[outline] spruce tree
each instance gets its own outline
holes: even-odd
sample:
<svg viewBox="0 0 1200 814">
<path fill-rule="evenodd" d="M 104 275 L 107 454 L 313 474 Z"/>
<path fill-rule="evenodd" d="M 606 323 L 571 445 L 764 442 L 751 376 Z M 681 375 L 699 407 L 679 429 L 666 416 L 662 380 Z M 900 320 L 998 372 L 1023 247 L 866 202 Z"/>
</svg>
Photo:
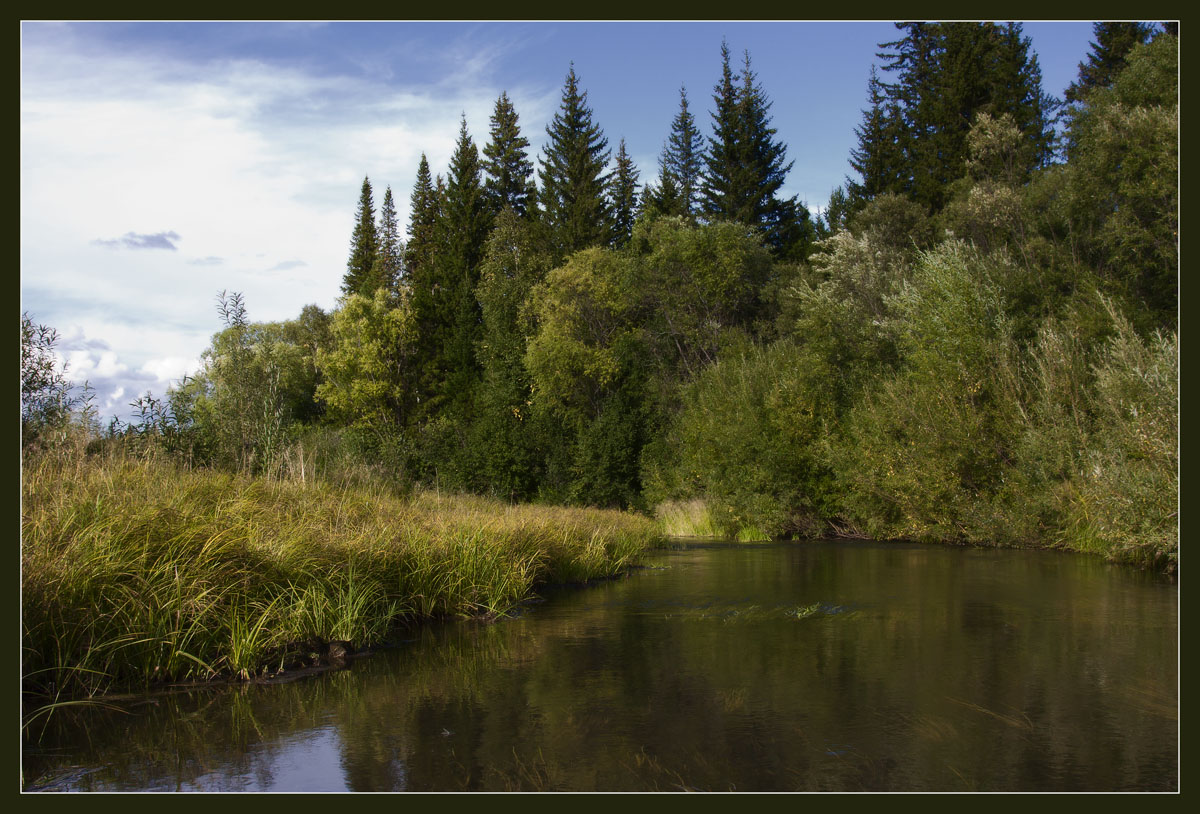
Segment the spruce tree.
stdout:
<svg viewBox="0 0 1200 814">
<path fill-rule="evenodd" d="M 356 224 L 352 234 L 350 255 L 341 287 L 342 293 L 346 295 L 358 293 L 369 297 L 379 285 L 373 274 L 379 247 L 372 191 L 369 178 L 364 177 L 356 215 Z"/>
<path fill-rule="evenodd" d="M 511 207 L 520 216 L 526 215 L 534 189 L 532 182 L 534 168 L 526 153 L 530 141 L 520 134 L 517 114 L 505 92 L 496 101 L 494 112 L 490 120 L 490 141 L 483 149 L 484 161 L 482 167 L 487 176 L 484 185 L 486 201 L 493 216 L 497 215 L 506 206 Z"/>
<path fill-rule="evenodd" d="M 611 214 L 604 198 L 610 176 L 605 171 L 610 155 L 601 129 L 592 119 L 592 111 L 586 104 L 587 94 L 579 90 L 577 78 L 572 64 L 565 82 L 559 111 L 547 128 L 549 143 L 543 148 L 540 198 L 551 244 L 559 259 L 589 246 L 605 245 L 612 233 Z"/>
<path fill-rule="evenodd" d="M 901 185 L 910 197 L 932 211 L 939 211 L 947 200 L 950 183 L 963 176 L 968 152 L 966 138 L 978 112 L 998 117 L 1009 112 L 1025 140 L 1025 173 L 1044 162 L 1049 156 L 1050 140 L 1049 114 L 1053 103 L 1042 91 L 1040 68 L 1020 25 L 960 22 L 934 23 L 909 22 L 896 24 L 905 34 L 900 40 L 883 44 L 884 70 L 898 74 L 896 83 L 887 87 L 889 95 L 901 111 L 903 127 L 897 138 L 904 154 L 905 180 Z"/>
<path fill-rule="evenodd" d="M 714 132 L 706 158 L 707 172 L 704 181 L 704 211 L 710 220 L 732 220 L 752 226 L 777 256 L 793 257 L 803 252 L 812 235 L 807 209 L 799 206 L 795 198 L 779 198 L 779 191 L 793 162 L 785 163 L 786 145 L 774 139 L 777 130 L 770 126 L 770 103 L 752 70 L 749 52 L 745 52 L 743 70 L 736 78 L 730 68 L 728 46 L 722 43 L 722 77 L 715 89 Z"/>
<path fill-rule="evenodd" d="M 682 209 L 678 214 L 691 217 L 698 210 L 703 160 L 704 140 L 688 107 L 686 87 L 680 86 L 680 109 L 673 120 L 671 133 L 660 158 L 660 170 L 663 177 L 671 177 L 679 193 Z"/>
<path fill-rule="evenodd" d="M 437 313 L 435 302 L 438 286 L 435 278 L 436 240 L 437 226 L 441 211 L 439 184 L 435 187 L 426 156 L 422 154 L 410 201 L 409 239 L 404 252 L 405 277 L 404 282 L 409 294 L 418 336 L 411 387 L 414 400 L 424 415 L 429 405 L 429 397 L 438 378 L 433 366 L 438 347 L 436 339 Z"/>
<path fill-rule="evenodd" d="M 371 278 L 393 295 L 398 292 L 403 271 L 402 262 L 404 248 L 400 238 L 392 192 L 389 184 L 386 190 L 380 213 L 378 250 Z"/>
<path fill-rule="evenodd" d="M 713 134 L 709 139 L 709 146 L 704 156 L 705 170 L 701 185 L 702 211 L 708 220 L 739 220 L 737 191 L 742 187 L 743 159 L 740 150 L 740 125 L 737 94 L 727 42 L 721 44 L 722 77 L 714 88 Z"/>
<path fill-rule="evenodd" d="M 415 183 L 410 198 L 410 220 L 408 230 L 409 239 L 404 250 L 404 265 L 407 270 L 407 278 L 410 284 L 424 276 L 431 265 L 434 251 L 433 245 L 437 211 L 436 195 L 426 155 L 422 154 Z"/>
<path fill-rule="evenodd" d="M 859 146 L 851 151 L 850 165 L 860 175 L 861 183 L 848 178 L 847 185 L 848 195 L 852 206 L 857 207 L 885 192 L 902 193 L 905 189 L 905 162 L 901 140 L 903 124 L 898 104 L 890 97 L 886 87 L 880 80 L 876 68 L 872 65 L 868 85 L 869 108 L 863 113 L 863 123 L 854 129 Z"/>
<path fill-rule="evenodd" d="M 1066 102 L 1078 102 L 1094 87 L 1109 87 L 1116 76 L 1125 66 L 1127 55 L 1135 46 L 1149 41 L 1152 31 L 1151 26 L 1141 22 L 1104 21 L 1092 23 L 1095 41 L 1091 43 L 1091 51 L 1086 62 L 1080 62 L 1078 68 L 1078 78 L 1065 92 Z"/>
<path fill-rule="evenodd" d="M 631 237 L 638 207 L 638 182 L 639 172 L 627 152 L 623 137 L 619 142 L 615 170 L 612 176 L 610 193 L 614 227 L 613 244 L 617 247 L 622 247 L 628 243 Z"/>
<path fill-rule="evenodd" d="M 463 408 L 468 404 L 477 373 L 474 349 L 480 326 L 479 307 L 474 294 L 478 278 L 478 268 L 491 222 L 482 185 L 482 169 L 478 151 L 468 132 L 464 115 L 445 188 L 443 211 L 435 230 L 438 253 L 434 264 L 437 293 L 434 300 L 435 316 L 435 336 L 440 338 L 440 358 L 435 365 L 438 369 L 438 381 L 435 393 Z"/>
</svg>

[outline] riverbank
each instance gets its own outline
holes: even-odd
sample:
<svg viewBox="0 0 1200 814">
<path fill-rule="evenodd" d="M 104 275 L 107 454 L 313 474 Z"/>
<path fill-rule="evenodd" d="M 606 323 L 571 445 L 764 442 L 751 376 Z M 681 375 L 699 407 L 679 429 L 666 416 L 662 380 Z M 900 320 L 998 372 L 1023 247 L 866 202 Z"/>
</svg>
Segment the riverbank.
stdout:
<svg viewBox="0 0 1200 814">
<path fill-rule="evenodd" d="M 400 625 L 429 618 L 503 613 L 542 584 L 580 581 L 617 574 L 663 538 L 655 521 L 629 513 L 532 505 L 514 506 L 485 498 L 421 492 L 403 496 L 373 487 L 334 487 L 320 483 L 274 482 L 118 455 L 89 457 L 42 456 L 23 467 L 22 536 L 23 679 L 25 691 L 50 701 L 91 696 L 111 690 L 175 680 L 254 676 L 286 666 L 299 644 L 345 642 L 356 648 L 377 644 Z"/>
</svg>

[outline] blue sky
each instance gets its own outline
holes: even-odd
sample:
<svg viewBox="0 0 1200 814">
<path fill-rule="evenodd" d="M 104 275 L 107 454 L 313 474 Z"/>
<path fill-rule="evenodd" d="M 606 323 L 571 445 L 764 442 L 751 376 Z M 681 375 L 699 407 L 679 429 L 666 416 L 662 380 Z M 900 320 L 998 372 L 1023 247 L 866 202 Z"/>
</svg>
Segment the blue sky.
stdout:
<svg viewBox="0 0 1200 814">
<path fill-rule="evenodd" d="M 850 171 L 847 161 L 865 105 L 867 80 L 879 43 L 896 38 L 895 26 L 887 22 L 231 23 L 21 23 L 21 304 L 38 322 L 55 326 L 62 336 L 59 347 L 73 381 L 91 380 L 104 415 L 128 415 L 128 402 L 148 389 L 160 396 L 184 374 L 193 372 L 219 323 L 213 300 L 220 290 L 243 291 L 251 320 L 292 319 L 309 302 L 330 310 L 336 303 L 362 178 L 370 175 L 377 205 L 391 185 L 403 225 L 420 154 L 426 152 L 434 173 L 445 173 L 462 114 L 478 147 L 487 142 L 488 119 L 501 90 L 512 99 L 533 156 L 539 154 L 571 61 L 613 152 L 622 137 L 645 182 L 653 179 L 683 85 L 703 134 L 710 132 L 713 87 L 720 75 L 720 44 L 725 38 L 739 67 L 745 49 L 772 104 L 773 123 L 794 164 L 783 191 L 819 208 Z M 1091 22 L 1025 22 L 1048 92 L 1060 97 L 1090 49 Z"/>
</svg>

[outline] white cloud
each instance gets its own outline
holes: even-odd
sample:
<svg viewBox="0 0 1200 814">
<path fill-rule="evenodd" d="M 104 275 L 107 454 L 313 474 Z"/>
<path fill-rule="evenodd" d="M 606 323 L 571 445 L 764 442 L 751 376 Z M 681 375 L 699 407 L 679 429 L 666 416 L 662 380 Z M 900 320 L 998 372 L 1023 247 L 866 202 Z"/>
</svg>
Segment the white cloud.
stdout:
<svg viewBox="0 0 1200 814">
<path fill-rule="evenodd" d="M 199 368 L 200 363 L 199 358 L 169 357 L 150 359 L 139 368 L 144 373 L 151 375 L 161 384 L 172 384 L 177 382 L 185 375 L 193 373 Z"/>
<path fill-rule="evenodd" d="M 323 77 L 243 59 L 184 64 L 131 50 L 107 51 L 64 26 L 59 40 L 44 36 L 23 48 L 21 123 L 21 250 L 22 304 L 40 322 L 76 325 L 95 347 L 74 343 L 67 352 L 73 381 L 104 380 L 113 394 L 157 390 L 191 370 L 220 324 L 213 302 L 218 290 L 243 292 L 251 320 L 294 318 L 307 303 L 331 309 L 337 301 L 362 176 L 371 176 L 378 207 L 387 184 L 394 190 L 400 224 L 408 224 L 408 193 L 423 151 L 435 172 L 445 172 L 464 110 L 477 147 L 487 140 L 487 123 L 500 88 L 489 88 L 482 75 L 489 55 L 475 55 L 458 78 L 418 89 L 386 84 L 377 78 Z M 556 93 L 509 88 L 509 97 L 526 105 L 521 126 L 533 136 L 557 103 Z M 133 246 L 160 245 L 167 238 L 187 251 L 129 251 Z"/>
<path fill-rule="evenodd" d="M 119 413 L 123 415 L 128 405 L 124 399 L 126 391 L 123 386 L 118 386 L 115 390 L 111 391 L 105 401 L 99 406 L 99 410 L 104 414 L 111 415 Z"/>
</svg>

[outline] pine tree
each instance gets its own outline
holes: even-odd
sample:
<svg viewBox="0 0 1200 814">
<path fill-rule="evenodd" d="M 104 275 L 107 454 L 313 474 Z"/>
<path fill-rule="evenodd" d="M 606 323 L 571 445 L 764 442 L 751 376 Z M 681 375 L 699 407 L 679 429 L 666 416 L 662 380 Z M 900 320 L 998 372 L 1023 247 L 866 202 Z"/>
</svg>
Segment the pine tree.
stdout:
<svg viewBox="0 0 1200 814">
<path fill-rule="evenodd" d="M 627 244 L 631 237 L 638 207 L 638 182 L 639 172 L 627 153 L 624 139 L 621 138 L 616 158 L 616 166 L 612 178 L 610 193 L 614 224 L 613 243 L 617 248 Z"/>
<path fill-rule="evenodd" d="M 535 189 L 532 183 L 534 168 L 526 153 L 530 141 L 520 134 L 517 114 L 505 92 L 496 101 L 495 111 L 490 120 L 490 141 L 483 149 L 484 156 L 483 169 L 486 174 L 485 193 L 489 208 L 494 217 L 506 206 L 510 206 L 519 216 L 524 216 L 529 208 Z"/>
<path fill-rule="evenodd" d="M 592 110 L 586 105 L 587 93 L 579 91 L 577 78 L 572 64 L 564 85 L 560 109 L 547 129 L 549 144 L 544 148 L 539 176 L 541 181 L 541 202 L 550 240 L 556 254 L 561 258 L 587 247 L 606 244 L 612 232 L 611 217 L 605 198 L 609 177 L 605 170 L 610 154 L 600 127 L 592 121 Z"/>
<path fill-rule="evenodd" d="M 379 245 L 376 225 L 372 191 L 369 178 L 364 177 L 360 198 L 356 214 L 356 224 L 352 235 L 350 255 L 341 288 L 344 295 L 358 293 L 369 297 L 380 284 L 373 275 Z"/>
<path fill-rule="evenodd" d="M 404 247 L 400 239 L 392 192 L 389 184 L 386 190 L 380 212 L 379 239 L 377 255 L 371 277 L 393 295 L 398 292 L 403 271 L 402 260 Z"/>
<path fill-rule="evenodd" d="M 1091 51 L 1086 62 L 1080 62 L 1078 68 L 1078 79 L 1067 88 L 1065 98 L 1067 102 L 1079 102 L 1094 87 L 1109 87 L 1116 76 L 1125 66 L 1128 53 L 1137 45 L 1148 42 L 1152 32 L 1151 26 L 1141 22 L 1123 22 L 1109 21 L 1092 23 L 1095 41 L 1091 43 Z"/>
</svg>

